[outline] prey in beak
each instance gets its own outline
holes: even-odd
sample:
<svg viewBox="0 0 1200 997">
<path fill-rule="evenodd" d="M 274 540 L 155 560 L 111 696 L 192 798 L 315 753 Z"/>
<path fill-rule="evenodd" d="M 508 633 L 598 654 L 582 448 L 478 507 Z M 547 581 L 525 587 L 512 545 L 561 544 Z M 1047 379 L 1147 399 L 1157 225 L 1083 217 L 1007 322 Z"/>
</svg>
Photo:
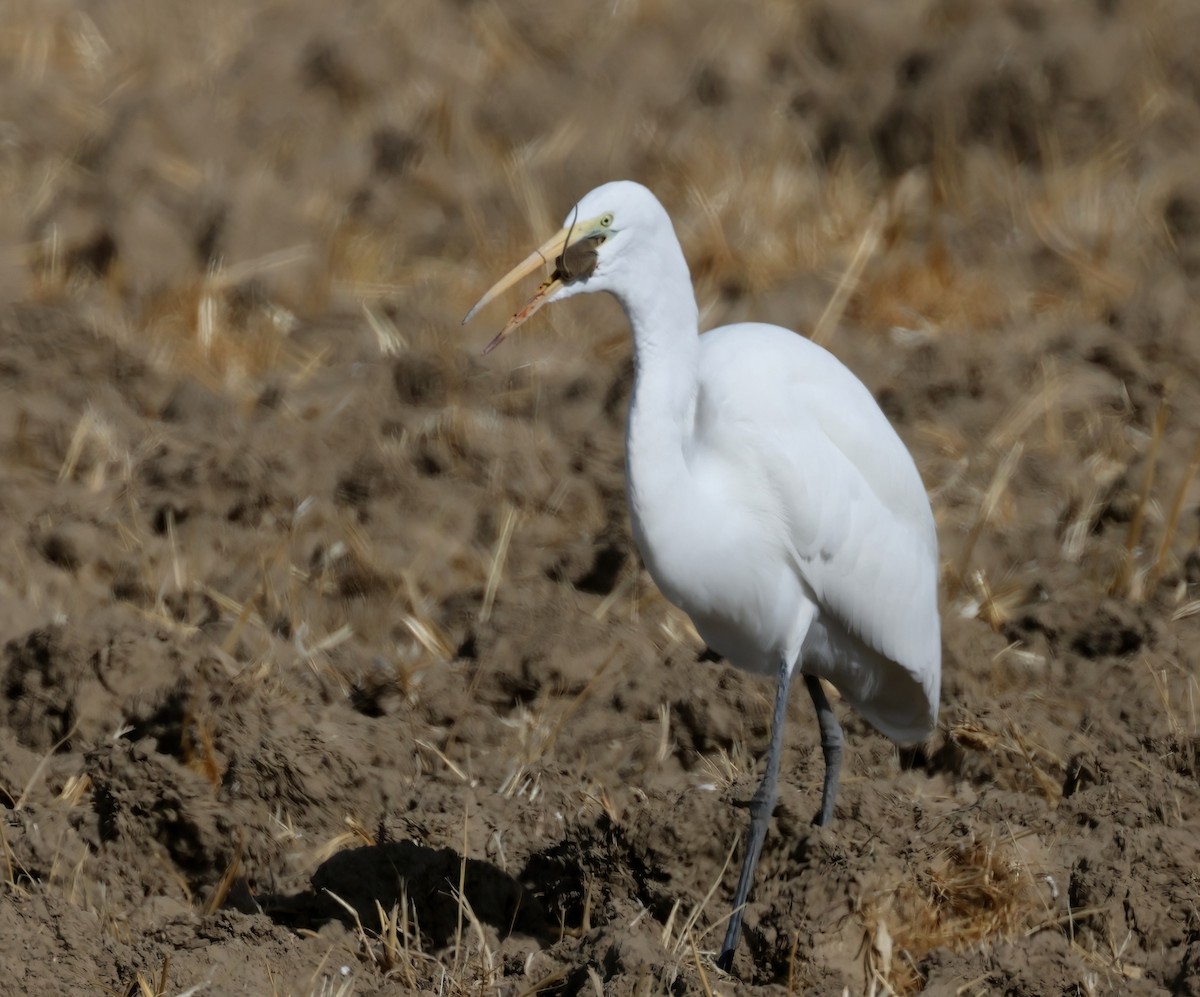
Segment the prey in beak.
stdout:
<svg viewBox="0 0 1200 997">
<path fill-rule="evenodd" d="M 488 344 L 482 353 L 486 355 L 496 348 L 506 337 L 535 313 L 563 287 L 575 280 L 591 276 L 598 263 L 598 249 L 607 239 L 604 229 L 611 223 L 608 215 L 580 225 L 573 219 L 570 225 L 556 233 L 488 290 L 470 310 L 463 320 L 464 325 L 472 319 L 478 311 L 518 281 L 554 258 L 555 270 L 540 286 L 535 294 L 511 317 L 499 333 Z"/>
</svg>

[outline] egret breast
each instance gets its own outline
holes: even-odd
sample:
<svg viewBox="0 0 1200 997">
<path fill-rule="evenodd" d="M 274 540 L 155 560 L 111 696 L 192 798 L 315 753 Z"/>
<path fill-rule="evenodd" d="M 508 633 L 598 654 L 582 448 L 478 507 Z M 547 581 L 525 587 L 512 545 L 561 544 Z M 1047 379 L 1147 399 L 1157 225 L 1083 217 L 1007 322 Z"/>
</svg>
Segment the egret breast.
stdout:
<svg viewBox="0 0 1200 997">
<path fill-rule="evenodd" d="M 647 569 L 665 598 L 688 614 L 700 635 L 711 648 L 739 668 L 759 674 L 775 675 L 781 654 L 796 654 L 804 635 L 809 597 L 782 547 L 770 538 L 769 512 L 747 499 L 716 501 L 701 472 L 692 479 L 690 495 L 676 497 L 669 514 L 663 514 L 661 503 L 648 510 L 638 500 L 636 483 L 631 480 L 630 499 L 632 530 Z M 726 475 L 719 479 L 726 483 L 734 479 Z"/>
</svg>

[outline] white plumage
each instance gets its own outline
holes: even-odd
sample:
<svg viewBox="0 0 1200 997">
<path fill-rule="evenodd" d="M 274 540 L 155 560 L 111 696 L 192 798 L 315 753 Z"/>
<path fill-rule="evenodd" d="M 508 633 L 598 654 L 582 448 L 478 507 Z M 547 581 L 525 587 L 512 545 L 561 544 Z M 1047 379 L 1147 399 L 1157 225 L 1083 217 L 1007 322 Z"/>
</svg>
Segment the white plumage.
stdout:
<svg viewBox="0 0 1200 997">
<path fill-rule="evenodd" d="M 705 641 L 740 668 L 774 676 L 781 654 L 794 662 L 801 652 L 804 671 L 828 679 L 879 731 L 903 743 L 922 739 L 932 731 L 938 691 L 940 646 L 936 606 L 936 538 L 928 501 L 911 458 L 863 385 L 833 356 L 800 336 L 772 325 L 747 324 L 723 327 L 699 337 L 694 415 L 685 416 L 681 465 L 664 474 L 664 459 L 639 445 L 643 421 L 661 424 L 644 390 L 635 390 L 627 455 L 630 504 L 636 538 L 651 575 L 669 599 L 689 613 Z"/>
<path fill-rule="evenodd" d="M 689 614 L 705 642 L 741 669 L 777 677 L 776 707 L 765 776 L 751 804 L 751 835 L 720 964 L 730 966 L 757 857 L 772 809 L 787 694 L 793 671 L 802 671 L 819 716 L 827 775 L 818 824 L 831 818 L 841 757 L 841 730 L 815 678 L 827 679 L 879 731 L 903 744 L 924 739 L 935 726 L 940 684 L 940 634 L 937 607 L 938 542 L 928 499 L 912 458 L 868 391 L 842 363 L 811 341 L 780 327 L 746 322 L 698 335 L 698 314 L 689 272 L 668 215 L 650 191 L 634 182 L 615 182 L 599 187 L 581 199 L 560 231 L 492 288 L 466 318 L 524 275 L 553 259 L 556 271 L 489 345 L 489 350 L 545 303 L 580 293 L 607 290 L 619 300 L 633 329 L 635 379 L 627 430 L 627 488 L 633 532 L 647 568 L 665 596 Z"/>
</svg>

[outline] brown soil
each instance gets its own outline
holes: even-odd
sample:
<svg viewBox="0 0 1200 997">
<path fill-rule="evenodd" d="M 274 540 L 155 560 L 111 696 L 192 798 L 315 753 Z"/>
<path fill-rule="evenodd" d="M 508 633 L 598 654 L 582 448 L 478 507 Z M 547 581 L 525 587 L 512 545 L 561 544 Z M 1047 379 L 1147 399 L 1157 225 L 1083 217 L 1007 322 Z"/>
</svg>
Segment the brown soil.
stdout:
<svg viewBox="0 0 1200 997">
<path fill-rule="evenodd" d="M 383 3 L 14 0 L 0 24 L 0 796 L 0 916 L 7 992 L 139 994 L 987 994 L 1200 994 L 1200 482 L 1200 76 L 1198 8 L 1185 2 L 819 2 Z M 768 719 L 771 686 L 712 660 L 639 567 L 624 512 L 622 433 L 631 373 L 627 333 L 613 305 L 588 299 L 552 308 L 491 357 L 478 356 L 505 308 L 462 330 L 457 317 L 594 184 L 623 176 L 652 185 L 676 220 L 708 326 L 751 317 L 814 331 L 870 385 L 912 449 L 934 500 L 944 557 L 944 690 L 939 730 L 923 748 L 901 752 L 841 707 L 850 752 L 834 827 L 812 830 L 822 765 L 807 701 L 793 703 L 782 785 L 732 978 L 714 968 Z"/>
</svg>

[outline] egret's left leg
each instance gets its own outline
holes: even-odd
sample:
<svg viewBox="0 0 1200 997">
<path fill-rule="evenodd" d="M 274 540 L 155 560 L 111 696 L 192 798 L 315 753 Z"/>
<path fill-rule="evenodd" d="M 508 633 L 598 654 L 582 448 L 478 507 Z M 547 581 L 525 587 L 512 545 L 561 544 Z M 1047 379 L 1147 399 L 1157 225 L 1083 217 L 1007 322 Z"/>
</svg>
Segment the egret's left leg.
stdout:
<svg viewBox="0 0 1200 997">
<path fill-rule="evenodd" d="M 734 906 L 717 964 L 724 971 L 730 970 L 742 926 L 744 911 L 771 816 L 777 802 L 777 778 L 784 735 L 787 701 L 792 669 L 789 661 L 784 657 L 780 663 L 765 774 L 749 804 L 751 818 L 748 840 L 734 900 Z"/>
<path fill-rule="evenodd" d="M 831 823 L 838 785 L 843 752 L 843 735 L 842 730 L 817 677 L 805 674 L 805 683 L 817 713 L 825 765 L 825 773 L 821 807 L 813 822 L 816 826 L 825 826 Z"/>
</svg>

